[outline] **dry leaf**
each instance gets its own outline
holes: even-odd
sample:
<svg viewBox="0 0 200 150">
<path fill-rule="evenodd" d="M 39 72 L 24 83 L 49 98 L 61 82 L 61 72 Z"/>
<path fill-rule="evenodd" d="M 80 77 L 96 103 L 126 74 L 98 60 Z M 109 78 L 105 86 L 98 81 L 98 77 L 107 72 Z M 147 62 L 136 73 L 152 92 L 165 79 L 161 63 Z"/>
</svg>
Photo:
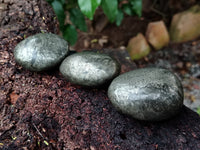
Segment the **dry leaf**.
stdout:
<svg viewBox="0 0 200 150">
<path fill-rule="evenodd" d="M 12 105 L 15 105 L 16 102 L 19 97 L 20 96 L 13 91 L 10 95 L 10 101 Z"/>
</svg>

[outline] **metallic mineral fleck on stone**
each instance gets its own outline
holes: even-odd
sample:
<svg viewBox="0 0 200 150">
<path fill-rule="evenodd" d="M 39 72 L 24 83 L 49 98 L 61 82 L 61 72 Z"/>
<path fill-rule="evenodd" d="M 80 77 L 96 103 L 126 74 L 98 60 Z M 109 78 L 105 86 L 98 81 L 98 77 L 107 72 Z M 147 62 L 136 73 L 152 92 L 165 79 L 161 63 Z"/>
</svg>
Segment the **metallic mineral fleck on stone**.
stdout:
<svg viewBox="0 0 200 150">
<path fill-rule="evenodd" d="M 183 97 L 184 97 L 182 85 L 178 78 L 171 72 L 165 69 L 157 68 L 146 68 L 144 69 L 140 69 L 128 72 L 121 75 L 114 79 L 109 87 L 108 92 L 108 96 L 112 103 L 117 109 L 123 113 L 130 115 L 135 118 L 140 120 L 153 121 L 158 121 L 170 118 L 179 112 L 182 107 L 183 103 Z"/>
<path fill-rule="evenodd" d="M 50 69 L 54 67 L 60 63 L 67 55 L 69 50 L 68 49 L 68 43 L 63 39 L 57 35 L 49 33 L 41 33 L 33 36 L 29 37 L 22 41 L 16 46 L 14 51 L 14 55 L 16 62 L 17 62 L 25 68 L 32 71 L 41 71 Z"/>
<path fill-rule="evenodd" d="M 71 55 L 65 59 L 62 63 L 60 67 L 60 71 L 64 77 L 68 79 L 71 82 L 75 84 L 90 87 L 100 86 L 109 82 L 120 73 L 120 66 L 116 60 L 105 54 L 103 54 L 92 52 L 87 52 L 89 51 L 85 52 L 82 52 Z"/>
</svg>

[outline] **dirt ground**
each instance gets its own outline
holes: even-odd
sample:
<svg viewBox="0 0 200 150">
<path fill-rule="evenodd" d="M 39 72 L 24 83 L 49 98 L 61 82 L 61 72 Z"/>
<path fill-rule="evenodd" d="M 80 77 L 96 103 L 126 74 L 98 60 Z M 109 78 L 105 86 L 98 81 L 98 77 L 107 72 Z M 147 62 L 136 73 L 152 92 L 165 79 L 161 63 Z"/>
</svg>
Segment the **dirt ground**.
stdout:
<svg viewBox="0 0 200 150">
<path fill-rule="evenodd" d="M 166 47 L 158 51 L 152 50 L 149 56 L 148 56 L 143 59 L 132 62 L 136 64 L 136 68 L 146 67 L 150 66 L 161 67 L 169 69 L 178 75 L 182 81 L 184 89 L 185 95 L 184 104 L 190 108 L 195 111 L 200 111 L 200 39 L 195 39 L 195 40 L 183 43 L 175 44 L 171 43 Z M 102 24 L 97 25 L 93 22 L 94 24 L 88 23 L 89 33 L 79 32 L 79 36 L 78 41 L 74 47 L 70 48 L 79 52 L 80 51 L 88 49 L 112 49 L 125 50 L 128 43 L 129 39 L 133 37 L 139 33 L 145 34 L 146 29 L 149 22 L 161 20 L 164 19 L 159 14 L 153 13 L 147 14 L 143 13 L 143 17 L 142 18 L 126 16 L 122 23 L 120 28 L 113 24 L 108 24 L 103 28 L 101 32 L 97 30 L 102 28 Z M 167 19 L 170 20 L 171 16 Z M 170 24 L 167 27 L 169 28 Z"/>
<path fill-rule="evenodd" d="M 89 32 L 85 33 L 79 32 L 79 38 L 77 44 L 70 48 L 79 51 L 87 49 L 96 49 L 99 51 L 107 53 L 118 59 L 122 67 L 122 73 L 135 69 L 143 67 L 152 66 L 168 68 L 178 75 L 183 83 L 185 94 L 185 104 L 192 109 L 184 107 L 179 115 L 169 120 L 157 123 L 143 122 L 133 119 L 116 111 L 111 104 L 107 96 L 107 86 L 100 89 L 86 89 L 82 87 L 72 85 L 62 77 L 57 67 L 51 71 L 36 73 L 24 69 L 15 62 L 13 55 L 14 48 L 19 41 L 28 36 L 44 31 L 58 33 L 58 28 L 55 16 L 52 12 L 45 2 L 40 0 L 32 1 L 21 0 L 20 2 L 14 1 L 4 8 L 10 13 L 4 14 L 5 17 L 0 16 L 1 21 L 0 36 L 0 87 L 0 149 L 7 150 L 25 150 L 29 149 L 62 150 L 80 150 L 85 149 L 90 150 L 119 149 L 147 149 L 151 150 L 160 149 L 200 149 L 199 138 L 200 140 L 200 116 L 190 109 L 197 110 L 200 98 L 199 94 L 200 86 L 200 40 L 198 39 L 186 43 L 176 44 L 171 44 L 167 47 L 159 51 L 152 51 L 149 56 L 138 61 L 131 61 L 125 49 L 129 39 L 139 32 L 145 33 L 148 22 L 161 19 L 163 17 L 155 13 L 146 13 L 142 18 L 134 17 L 126 17 L 119 29 L 115 25 L 107 24 L 100 32 L 95 30 L 102 28 L 96 23 L 89 23 Z M 1 0 L 1 3 L 6 2 Z M 49 9 L 43 9 L 48 7 Z"/>
</svg>

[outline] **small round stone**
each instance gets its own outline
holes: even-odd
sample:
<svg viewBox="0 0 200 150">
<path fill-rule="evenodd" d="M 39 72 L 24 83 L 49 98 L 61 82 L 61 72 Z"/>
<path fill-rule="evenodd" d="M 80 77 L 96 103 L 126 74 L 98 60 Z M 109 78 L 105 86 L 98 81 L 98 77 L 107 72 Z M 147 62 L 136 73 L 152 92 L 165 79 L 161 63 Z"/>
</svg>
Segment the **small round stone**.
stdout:
<svg viewBox="0 0 200 150">
<path fill-rule="evenodd" d="M 64 77 L 68 79 L 71 83 L 84 86 L 91 87 L 96 87 L 100 86 L 109 82 L 120 73 L 120 66 L 116 60 L 105 54 L 103 54 L 92 52 L 86 51 L 88 52 L 82 52 L 71 55 L 65 59 L 62 63 L 60 67 L 60 71 Z"/>
<path fill-rule="evenodd" d="M 141 120 L 152 121 L 158 121 L 170 118 L 179 112 L 182 107 L 183 103 L 183 97 L 184 97 L 182 85 L 178 78 L 174 74 L 168 70 L 159 68 L 145 68 L 143 69 L 139 69 L 125 73 L 121 75 L 114 79 L 109 87 L 108 92 L 108 96 L 112 103 L 117 109 L 123 113 L 130 115 L 134 118 Z"/>
<path fill-rule="evenodd" d="M 14 55 L 16 62 L 23 66 L 25 68 L 32 71 L 41 71 L 50 69 L 54 67 L 60 63 L 67 55 L 69 50 L 68 49 L 68 45 L 67 41 L 66 41 L 57 35 L 49 33 L 40 33 L 29 37 L 22 41 L 16 46 L 14 51 Z"/>
</svg>

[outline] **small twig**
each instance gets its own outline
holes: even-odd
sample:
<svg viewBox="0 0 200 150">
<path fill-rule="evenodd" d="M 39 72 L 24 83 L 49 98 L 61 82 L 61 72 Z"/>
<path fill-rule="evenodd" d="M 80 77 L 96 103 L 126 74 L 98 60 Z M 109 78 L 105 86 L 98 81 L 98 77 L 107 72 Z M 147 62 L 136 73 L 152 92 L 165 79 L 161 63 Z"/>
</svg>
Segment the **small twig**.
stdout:
<svg viewBox="0 0 200 150">
<path fill-rule="evenodd" d="M 32 122 L 33 125 L 36 130 L 43 139 L 45 141 L 43 141 L 48 147 L 49 145 L 48 141 L 47 143 L 48 138 L 44 138 L 44 137 L 35 124 Z"/>
<path fill-rule="evenodd" d="M 157 0 L 154 0 L 152 6 L 151 7 L 153 8 L 157 2 Z"/>
<path fill-rule="evenodd" d="M 164 19 L 166 15 L 153 7 L 151 7 L 151 10 L 160 15 L 161 15 Z"/>
<path fill-rule="evenodd" d="M 160 15 L 161 15 L 164 19 L 166 15 L 153 7 L 156 5 L 157 1 L 158 0 L 154 0 L 152 6 L 151 5 L 151 10 Z"/>
<path fill-rule="evenodd" d="M 42 138 L 45 139 L 41 132 L 39 130 L 33 122 L 32 123 L 34 127 Z"/>
</svg>

